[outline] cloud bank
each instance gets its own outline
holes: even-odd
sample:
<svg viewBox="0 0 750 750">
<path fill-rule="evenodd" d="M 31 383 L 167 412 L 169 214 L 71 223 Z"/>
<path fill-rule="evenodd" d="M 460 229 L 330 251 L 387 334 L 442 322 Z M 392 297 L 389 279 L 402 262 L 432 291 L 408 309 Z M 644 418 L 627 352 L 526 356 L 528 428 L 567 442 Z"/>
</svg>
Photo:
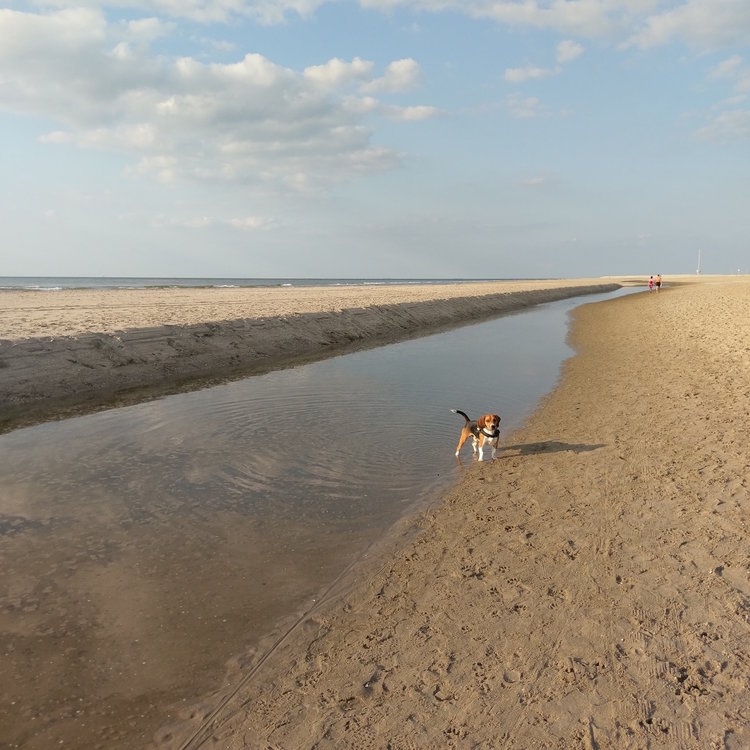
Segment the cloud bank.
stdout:
<svg viewBox="0 0 750 750">
<path fill-rule="evenodd" d="M 279 65 L 259 54 L 249 53 L 230 64 L 206 63 L 192 57 L 168 58 L 151 52 L 152 41 L 169 33 L 169 24 L 154 18 L 125 23 L 110 23 L 101 9 L 69 8 L 42 14 L 0 10 L 0 106 L 9 111 L 53 120 L 63 126 L 44 135 L 43 142 L 128 153 L 134 157 L 133 173 L 150 175 L 163 182 L 245 182 L 303 191 L 350 178 L 353 174 L 390 169 L 400 161 L 396 152 L 372 144 L 372 115 L 406 122 L 434 117 L 438 109 L 419 103 L 399 105 L 373 97 L 414 90 L 420 78 L 419 63 L 409 58 L 389 62 L 379 76 L 373 61 L 332 59 L 300 71 Z M 217 15 L 204 4 L 193 9 L 200 17 Z M 307 4 L 293 3 L 280 6 L 308 9 Z M 221 15 L 227 12 L 227 4 L 220 4 Z"/>
</svg>

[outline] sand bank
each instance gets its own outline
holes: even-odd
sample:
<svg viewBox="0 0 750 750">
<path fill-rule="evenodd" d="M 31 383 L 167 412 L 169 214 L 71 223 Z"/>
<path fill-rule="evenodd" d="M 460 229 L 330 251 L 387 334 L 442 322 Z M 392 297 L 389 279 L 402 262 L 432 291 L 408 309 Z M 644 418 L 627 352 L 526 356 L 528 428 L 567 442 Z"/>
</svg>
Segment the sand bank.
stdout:
<svg viewBox="0 0 750 750">
<path fill-rule="evenodd" d="M 230 377 L 254 374 L 373 345 L 396 341 L 442 328 L 483 319 L 529 305 L 618 288 L 614 280 L 578 279 L 524 282 L 492 282 L 459 284 L 297 288 L 100 290 L 66 290 L 55 292 L 5 292 L 0 295 L 0 430 L 106 404 L 126 403 Z"/>
<path fill-rule="evenodd" d="M 470 467 L 443 502 L 419 519 L 417 536 L 339 596 L 329 598 L 280 639 L 274 651 L 238 661 L 227 675 L 227 686 L 158 734 L 155 747 L 286 748 L 551 748 L 738 748 L 750 746 L 750 555 L 748 551 L 750 457 L 750 282 L 698 284 L 583 306 L 577 310 L 571 338 L 578 355 L 566 363 L 560 385 L 542 404 L 525 428 L 505 440 L 501 459 Z"/>
</svg>

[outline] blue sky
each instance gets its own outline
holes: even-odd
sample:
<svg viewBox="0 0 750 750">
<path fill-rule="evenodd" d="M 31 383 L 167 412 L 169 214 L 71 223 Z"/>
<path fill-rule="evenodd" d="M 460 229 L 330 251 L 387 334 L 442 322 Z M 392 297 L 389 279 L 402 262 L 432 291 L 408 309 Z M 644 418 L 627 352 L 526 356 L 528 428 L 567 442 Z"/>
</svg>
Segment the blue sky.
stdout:
<svg viewBox="0 0 750 750">
<path fill-rule="evenodd" d="M 694 273 L 700 248 L 703 273 L 745 273 L 750 265 L 750 7 L 748 0 L 185 0 L 48 0 L 7 3 L 0 8 L 0 275 L 67 275 L 299 277 L 558 277 L 642 273 Z"/>
</svg>

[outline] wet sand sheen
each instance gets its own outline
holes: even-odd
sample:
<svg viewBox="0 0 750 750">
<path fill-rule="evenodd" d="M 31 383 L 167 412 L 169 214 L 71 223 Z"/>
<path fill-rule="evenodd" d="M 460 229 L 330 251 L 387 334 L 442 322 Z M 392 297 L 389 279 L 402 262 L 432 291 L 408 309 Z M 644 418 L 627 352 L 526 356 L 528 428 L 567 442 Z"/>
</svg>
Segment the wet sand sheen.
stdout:
<svg viewBox="0 0 750 750">
<path fill-rule="evenodd" d="M 569 300 L 475 326 L 144 404 L 0 435 L 0 472 L 4 476 L 2 566 L 11 584 L 2 601 L 4 667 L 0 721 L 10 738 L 24 738 L 26 748 L 43 748 L 60 742 L 118 748 L 143 747 L 170 712 L 169 705 L 184 697 L 189 714 L 196 696 L 218 683 L 228 657 L 238 655 L 226 680 L 232 682 L 332 581 L 411 506 L 454 479 L 456 468 L 453 452 L 460 422 L 447 410 L 457 397 L 465 409 L 500 399 L 506 424 L 519 424 L 531 404 L 553 384 L 565 347 L 565 312 L 581 302 Z M 491 379 L 465 363 L 480 359 L 494 373 Z M 27 674 L 38 675 L 33 685 L 24 680 Z"/>
<path fill-rule="evenodd" d="M 674 746 L 675 738 L 699 737 L 696 747 L 727 736 L 742 743 L 748 699 L 742 665 L 748 663 L 746 606 L 740 541 L 748 532 L 741 501 L 747 498 L 747 460 L 737 446 L 747 445 L 748 391 L 742 384 L 749 366 L 748 287 L 676 289 L 650 297 L 652 307 L 617 308 L 610 316 L 597 311 L 576 334 L 582 353 L 566 369 L 566 380 L 526 429 L 513 436 L 506 461 L 498 462 L 499 476 L 482 465 L 425 522 L 429 534 L 347 598 L 343 610 L 317 613 L 236 698 L 252 712 L 237 712 L 234 703 L 204 726 L 200 718 L 220 707 L 225 695 L 209 696 L 203 706 L 180 710 L 178 724 L 159 735 L 170 748 L 186 736 L 214 736 L 230 748 L 274 741 L 282 748 L 308 744 L 318 735 L 323 747 L 358 747 L 375 736 L 398 747 L 419 737 L 425 746 L 452 737 L 504 743 L 510 730 L 519 747 L 540 747 L 553 736 L 561 747 L 580 747 L 591 736 L 599 746 Z M 627 656 L 598 647 L 596 638 L 619 629 Z M 410 702 L 384 702 L 385 691 L 402 682 L 413 690 Z M 62 706 L 63 716 L 84 723 L 90 720 L 73 699 Z M 459 632 L 441 616 L 440 601 L 450 603 L 450 615 L 474 629 Z M 253 664 L 234 664 L 226 678 L 236 687 Z M 598 599 L 582 584 L 577 559 L 599 587 Z M 64 571 L 68 565 L 40 545 L 38 558 Z M 549 672 L 525 658 L 530 652 L 552 655 Z M 209 533 L 203 551 L 207 561 L 224 538 Z M 112 685 L 124 691 L 131 687 L 126 669 L 112 676 Z M 92 553 L 106 563 L 112 550 L 90 539 Z M 332 714 L 314 700 L 324 692 L 340 709 Z M 413 592 L 398 593 L 406 563 Z M 473 651 L 477 643 L 503 644 L 494 653 Z M 475 684 L 468 672 L 480 659 L 483 678 Z M 13 606 L 34 611 L 34 601 L 16 597 Z M 340 641 L 341 627 L 366 641 Z M 548 653 L 545 635 L 551 629 L 560 636 Z M 158 679 L 160 654 L 151 652 L 151 670 Z M 68 614 L 68 632 L 87 623 Z M 668 347 L 644 347 L 653 337 L 670 342 Z M 110 614 L 127 622 L 132 611 L 126 607 Z M 382 642 L 370 636 L 392 630 L 396 637 Z M 485 619 L 492 628 L 492 636 L 475 631 Z M 641 581 L 635 562 L 654 572 Z M 178 527 L 171 531 L 176 546 L 186 536 Z M 75 685 L 75 677 L 60 671 L 60 682 Z M 60 653 L 54 648 L 41 656 L 53 663 Z M 660 419 L 649 418 L 655 393 Z M 494 588 L 501 600 L 476 595 Z M 22 522 L 8 527 L 11 536 L 24 530 Z M 648 442 L 639 441 L 645 423 L 650 426 Z M 133 726 L 140 726 L 138 710 L 129 715 Z M 409 707 L 413 718 L 410 725 L 400 709 Z M 141 507 L 129 523 L 143 523 Z M 709 489 L 691 473 L 697 466 Z M 102 737 L 102 747 L 115 747 L 114 740 Z M 295 728 L 305 726 L 305 737 L 294 737 Z M 502 565 L 514 572 L 498 580 Z M 711 576 L 689 572 L 698 565 Z M 25 585 L 14 581 L 13 596 Z M 615 721 L 608 707 L 620 707 Z M 376 690 L 359 694 L 366 683 Z M 621 495 L 631 503 L 613 503 Z"/>
<path fill-rule="evenodd" d="M 216 289 L 65 290 L 49 293 L 13 291 L 0 293 L 0 430 L 115 404 L 136 403 L 156 396 L 202 386 L 228 378 L 256 374 L 341 353 L 396 341 L 490 317 L 538 303 L 617 288 L 616 282 L 597 279 L 392 286 Z"/>
<path fill-rule="evenodd" d="M 578 308 L 572 336 L 578 355 L 566 362 L 561 383 L 510 441 L 501 460 L 474 467 L 437 507 L 423 516 L 417 537 L 311 616 L 246 680 L 206 698 L 196 718 L 164 728 L 155 747 L 289 748 L 434 747 L 582 748 L 738 748 L 750 745 L 750 683 L 750 561 L 747 554 L 750 398 L 750 280 L 695 284 Z"/>
</svg>

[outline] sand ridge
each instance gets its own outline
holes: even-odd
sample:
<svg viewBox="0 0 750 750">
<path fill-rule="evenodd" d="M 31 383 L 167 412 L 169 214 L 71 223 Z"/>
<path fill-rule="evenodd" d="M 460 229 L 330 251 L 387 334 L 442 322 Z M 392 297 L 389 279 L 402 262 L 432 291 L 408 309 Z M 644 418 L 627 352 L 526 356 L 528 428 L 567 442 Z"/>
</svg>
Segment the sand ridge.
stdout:
<svg viewBox="0 0 750 750">
<path fill-rule="evenodd" d="M 230 677 L 231 689 L 209 697 L 181 722 L 160 731 L 153 747 L 291 748 L 473 748 L 741 748 L 750 745 L 750 556 L 748 546 L 750 403 L 750 281 L 694 285 L 579 307 L 571 337 L 578 354 L 565 364 L 562 381 L 523 429 L 505 439 L 501 459 L 471 466 L 442 503 L 421 518 L 419 535 L 343 595 L 312 612 L 254 672 L 253 658 Z"/>
<path fill-rule="evenodd" d="M 397 341 L 434 330 L 483 319 L 529 305 L 618 288 L 614 281 L 580 279 L 547 281 L 387 286 L 214 289 L 74 290 L 55 292 L 4 292 L 0 294 L 0 423 L 2 429 L 109 405 L 128 403 L 217 382 L 224 378 L 252 375 L 369 346 Z"/>
<path fill-rule="evenodd" d="M 384 284 L 314 287 L 303 286 L 227 288 L 68 289 L 45 292 L 16 290 L 0 292 L 0 341 L 80 335 L 87 333 L 111 333 L 166 326 L 187 326 L 247 319 L 280 318 L 308 313 L 330 312 L 387 305 L 562 288 L 574 286 L 589 286 L 610 283 L 611 279 L 583 278 L 497 282 L 469 282 L 457 284 Z"/>
</svg>

